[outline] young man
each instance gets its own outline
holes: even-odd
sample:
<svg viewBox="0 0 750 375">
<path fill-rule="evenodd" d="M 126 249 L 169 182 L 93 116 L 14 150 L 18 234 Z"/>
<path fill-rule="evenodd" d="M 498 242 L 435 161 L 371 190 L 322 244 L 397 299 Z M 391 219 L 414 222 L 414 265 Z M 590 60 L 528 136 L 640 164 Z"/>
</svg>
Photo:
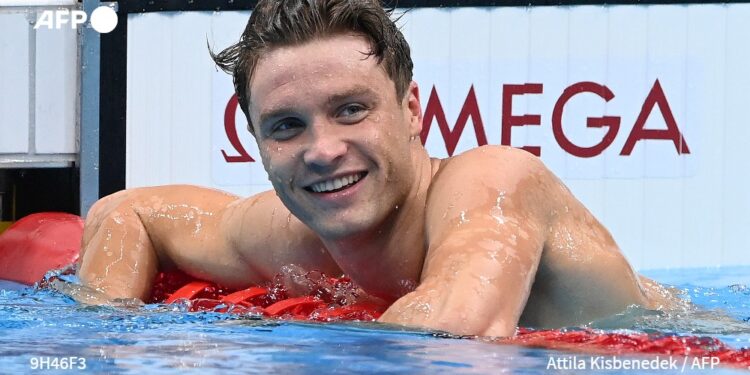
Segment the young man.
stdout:
<svg viewBox="0 0 750 375">
<path fill-rule="evenodd" d="M 457 334 L 511 336 L 517 325 L 551 327 L 578 324 L 619 312 L 632 303 L 654 308 L 665 302 L 656 285 L 638 278 L 607 231 L 534 156 L 516 149 L 484 146 L 447 159 L 430 159 L 419 137 L 422 121 L 418 87 L 413 78 L 408 44 L 377 0 L 271 0 L 258 2 L 239 43 L 214 57 L 219 65 L 234 75 L 235 88 L 274 190 L 244 199 L 214 190 L 188 186 L 174 186 L 132 189 L 104 198 L 93 207 L 87 219 L 79 275 L 84 284 L 97 289 L 110 298 L 147 298 L 158 270 L 174 269 L 233 288 L 270 281 L 283 266 L 292 264 L 331 275 L 346 274 L 370 294 L 391 304 L 380 321 L 444 330 Z"/>
</svg>

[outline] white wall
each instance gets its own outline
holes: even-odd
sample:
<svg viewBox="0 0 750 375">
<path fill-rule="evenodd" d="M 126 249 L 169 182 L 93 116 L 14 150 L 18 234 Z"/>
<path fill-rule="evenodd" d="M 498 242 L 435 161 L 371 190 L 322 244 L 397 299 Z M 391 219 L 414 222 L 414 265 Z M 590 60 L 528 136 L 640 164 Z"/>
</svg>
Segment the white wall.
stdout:
<svg viewBox="0 0 750 375">
<path fill-rule="evenodd" d="M 8 2 L 19 6 L 13 7 L 0 6 L 0 167 L 45 166 L 68 165 L 76 160 L 78 148 L 77 139 L 78 79 L 79 73 L 77 31 L 71 28 L 51 29 L 40 28 L 34 31 L 33 24 L 40 12 L 46 9 L 61 9 L 60 5 L 68 4 L 67 9 L 76 9 L 75 1 L 65 1 L 51 7 L 36 6 L 20 7 L 21 2 Z M 44 5 L 39 1 L 34 5 Z"/>
<path fill-rule="evenodd" d="M 540 114 L 540 125 L 513 127 L 510 144 L 541 146 L 541 158 L 609 229 L 637 269 L 750 264 L 742 234 L 750 224 L 750 195 L 744 191 L 748 185 L 745 150 L 750 133 L 745 114 L 748 102 L 746 90 L 750 85 L 750 52 L 745 45 L 750 36 L 750 4 L 726 5 L 604 6 L 497 8 L 415 9 L 403 17 L 403 30 L 412 47 L 416 81 L 421 85 L 423 106 L 427 105 L 432 87 L 436 87 L 449 127 L 453 129 L 470 87 L 474 88 L 484 130 L 489 144 L 501 144 L 503 85 L 536 83 L 544 85 L 542 94 L 513 97 L 512 115 Z M 257 163 L 226 163 L 220 150 L 235 154 L 224 130 L 224 111 L 232 94 L 231 79 L 215 70 L 205 48 L 206 38 L 219 50 L 237 40 L 247 20 L 248 12 L 131 14 L 128 29 L 127 186 L 185 183 L 213 186 L 245 195 L 268 189 L 257 152 L 239 110 L 234 117 L 242 144 Z M 565 107 L 562 129 L 573 143 L 586 148 L 598 143 L 607 129 L 587 129 L 586 117 L 619 116 L 622 122 L 614 142 L 600 155 L 589 158 L 575 157 L 556 142 L 551 123 L 553 108 L 566 87 L 584 80 L 607 86 L 615 95 L 608 103 L 590 92 L 574 96 Z M 657 78 L 679 129 L 691 152 L 679 154 L 670 140 L 644 140 L 636 143 L 630 156 L 619 155 Z M 427 147 L 434 156 L 448 155 L 436 121 L 432 122 Z M 468 120 L 455 153 L 477 146 L 473 120 Z M 645 129 L 667 129 L 663 108 L 655 107 L 645 122 Z"/>
</svg>

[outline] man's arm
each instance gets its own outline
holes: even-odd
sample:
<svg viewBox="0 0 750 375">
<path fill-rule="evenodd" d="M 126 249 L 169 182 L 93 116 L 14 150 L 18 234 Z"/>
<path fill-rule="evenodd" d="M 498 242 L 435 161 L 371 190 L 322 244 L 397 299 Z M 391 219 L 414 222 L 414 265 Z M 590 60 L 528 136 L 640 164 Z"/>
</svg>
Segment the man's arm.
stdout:
<svg viewBox="0 0 750 375">
<path fill-rule="evenodd" d="M 101 291 L 109 298 L 137 298 L 143 300 L 148 298 L 155 276 L 159 270 L 178 269 L 194 277 L 215 282 L 228 287 L 244 287 L 270 280 L 283 265 L 294 263 L 306 269 L 316 269 L 335 275 L 337 268 L 314 234 L 288 212 L 273 192 L 268 192 L 244 199 L 220 191 L 192 186 L 175 185 L 126 190 L 104 198 L 93 206 L 87 218 L 84 231 L 79 276 L 83 284 Z"/>
<path fill-rule="evenodd" d="M 555 185 L 556 180 L 537 158 L 525 152 L 506 148 L 481 147 L 454 158 L 438 172 L 428 197 L 426 226 L 428 249 L 420 285 L 417 289 L 398 300 L 382 317 L 381 321 L 438 329 L 457 334 L 500 336 L 513 335 L 528 298 L 546 239 L 554 190 L 563 188 Z"/>
<path fill-rule="evenodd" d="M 223 265 L 228 268 L 221 274 L 236 275 L 248 272 L 247 268 L 230 246 L 221 226 L 227 218 L 227 208 L 239 198 L 222 192 L 190 186 L 162 186 L 121 191 L 100 200 L 91 209 L 86 220 L 81 251 L 79 276 L 83 284 L 101 291 L 110 298 L 136 298 L 144 300 L 148 297 L 155 277 L 160 268 L 179 268 L 197 277 L 216 273 L 216 268 Z M 230 276 L 221 281 L 239 282 Z"/>
</svg>

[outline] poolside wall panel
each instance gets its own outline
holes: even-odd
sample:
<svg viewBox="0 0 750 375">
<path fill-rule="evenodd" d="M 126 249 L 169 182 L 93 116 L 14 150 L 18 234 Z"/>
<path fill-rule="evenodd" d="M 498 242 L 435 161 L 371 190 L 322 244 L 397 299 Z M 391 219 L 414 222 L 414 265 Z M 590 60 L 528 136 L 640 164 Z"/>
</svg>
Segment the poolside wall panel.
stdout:
<svg viewBox="0 0 750 375">
<path fill-rule="evenodd" d="M 54 29 L 47 29 L 41 28 L 36 31 L 36 57 L 35 102 L 35 122 L 36 126 L 35 139 L 36 152 L 42 154 L 75 154 L 77 150 L 77 139 L 78 77 L 77 73 L 78 65 L 77 31 L 70 28 Z"/>
<path fill-rule="evenodd" d="M 16 12 L 0 13 L 0 135 L 0 153 L 27 153 L 29 149 L 29 81 L 30 77 L 29 50 L 29 25 L 25 14 Z"/>
<path fill-rule="evenodd" d="M 426 107 L 433 89 L 437 92 L 448 126 L 452 129 L 470 91 L 475 95 L 480 116 L 470 117 L 457 144 L 455 154 L 478 145 L 475 127 L 480 120 L 489 144 L 500 144 L 504 134 L 502 102 L 509 85 L 543 84 L 543 93 L 512 96 L 511 115 L 540 114 L 540 124 L 511 127 L 509 138 L 511 146 L 541 146 L 541 158 L 569 187 L 575 195 L 607 226 L 628 258 L 638 269 L 750 264 L 743 232 L 750 225 L 746 146 L 750 137 L 747 121 L 747 89 L 750 85 L 750 51 L 745 47 L 750 35 L 750 4 L 696 5 L 534 7 L 420 8 L 408 12 L 401 21 L 415 61 L 415 80 L 420 84 L 422 105 Z M 252 138 L 244 129 L 245 119 L 239 110 L 232 116 L 238 139 L 255 162 L 227 162 L 221 152 L 237 156 L 225 129 L 225 112 L 232 90 L 230 77 L 217 73 L 206 53 L 206 38 L 217 50 L 231 44 L 243 30 L 249 11 L 130 14 L 128 30 L 127 187 L 176 183 L 190 183 L 211 186 L 246 196 L 269 188 Z M 598 156 L 583 159 L 564 149 L 552 128 L 554 110 L 566 88 L 583 81 L 607 87 L 614 96 L 609 102 L 592 93 L 575 94 L 562 109 L 562 133 L 575 145 L 588 148 L 598 143 L 608 129 L 587 129 L 586 117 L 620 116 L 620 129 L 611 145 Z M 644 112 L 644 129 L 667 129 L 666 105 L 690 151 L 681 154 L 671 140 L 644 140 L 636 142 L 629 155 L 621 155 L 638 117 Z M 447 156 L 445 140 L 440 136 L 438 120 L 433 119 L 426 145 L 434 156 Z M 647 117 L 643 107 L 649 94 L 662 98 Z"/>
<path fill-rule="evenodd" d="M 78 145 L 78 98 L 79 70 L 77 30 L 68 27 L 48 28 L 44 26 L 34 29 L 34 21 L 45 11 L 71 10 L 78 7 L 75 1 L 64 2 L 58 5 L 29 1 L 28 6 L 0 4 L 0 168 L 23 168 L 71 166 L 77 159 Z"/>
</svg>

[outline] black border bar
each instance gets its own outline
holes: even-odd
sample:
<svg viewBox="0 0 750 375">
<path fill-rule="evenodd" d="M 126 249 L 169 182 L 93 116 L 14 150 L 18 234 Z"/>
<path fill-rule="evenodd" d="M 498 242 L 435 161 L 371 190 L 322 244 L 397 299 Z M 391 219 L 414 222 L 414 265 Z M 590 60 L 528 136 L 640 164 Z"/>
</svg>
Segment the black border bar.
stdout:
<svg viewBox="0 0 750 375">
<path fill-rule="evenodd" d="M 127 93 L 127 14 L 121 6 L 118 10 L 118 24 L 112 32 L 100 36 L 100 75 L 99 130 L 99 198 L 126 188 L 126 115 Z M 128 0 L 119 2 L 124 4 Z"/>
<path fill-rule="evenodd" d="M 750 3 L 750 0 L 728 0 L 722 1 L 688 0 L 679 1 L 671 0 L 616 0 L 604 1 L 582 0 L 563 1 L 557 0 L 506 0 L 502 1 L 496 0 L 387 0 L 387 5 L 402 8 L 414 8 L 437 7 L 443 8 L 468 7 L 521 7 L 554 6 L 607 5 L 672 5 Z M 184 11 L 235 11 L 252 10 L 258 1 L 251 0 L 125 0 L 119 2 L 119 7 L 127 14 L 157 12 Z"/>
</svg>

